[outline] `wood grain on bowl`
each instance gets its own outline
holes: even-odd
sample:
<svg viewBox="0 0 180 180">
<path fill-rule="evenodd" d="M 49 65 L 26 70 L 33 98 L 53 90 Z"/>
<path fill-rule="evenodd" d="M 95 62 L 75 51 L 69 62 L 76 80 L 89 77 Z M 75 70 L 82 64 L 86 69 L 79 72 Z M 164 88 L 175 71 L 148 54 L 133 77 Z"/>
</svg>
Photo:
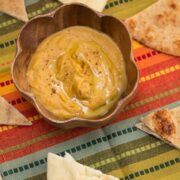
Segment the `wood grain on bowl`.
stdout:
<svg viewBox="0 0 180 180">
<path fill-rule="evenodd" d="M 19 92 L 30 102 L 31 102 L 44 118 L 50 123 L 56 126 L 63 128 L 68 129 L 76 127 L 99 127 L 103 126 L 113 120 L 120 112 L 123 108 L 133 97 L 137 88 L 139 76 L 138 71 L 133 59 L 131 39 L 128 31 L 124 24 L 119 20 L 111 16 L 104 15 L 100 13 L 96 12 L 85 6 L 80 4 L 68 4 L 60 7 L 54 11 L 48 14 L 39 16 L 26 23 L 23 28 L 22 28 L 17 41 L 17 51 L 16 56 L 13 62 L 11 71 L 14 82 Z M 122 97 L 118 101 L 116 107 L 103 117 L 96 119 L 92 119 L 74 118 L 67 120 L 63 121 L 59 121 L 56 117 L 47 111 L 36 99 L 32 93 L 29 87 L 26 76 L 27 69 L 32 55 L 37 47 L 45 38 L 54 33 L 63 29 L 72 26 L 86 26 L 104 33 L 113 39 L 120 49 L 123 55 L 125 62 L 126 68 L 126 72 L 128 79 L 128 85 L 126 91 Z M 73 16 L 68 15 L 73 13 Z"/>
</svg>

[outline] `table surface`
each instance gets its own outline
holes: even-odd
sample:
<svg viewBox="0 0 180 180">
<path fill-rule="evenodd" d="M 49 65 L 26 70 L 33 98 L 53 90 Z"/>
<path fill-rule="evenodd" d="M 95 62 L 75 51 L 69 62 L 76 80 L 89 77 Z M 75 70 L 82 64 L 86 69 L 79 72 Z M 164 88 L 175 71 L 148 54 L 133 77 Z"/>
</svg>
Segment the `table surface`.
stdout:
<svg viewBox="0 0 180 180">
<path fill-rule="evenodd" d="M 178 180 L 180 176 L 180 152 L 172 147 L 163 143 L 163 142 L 136 129 L 133 125 L 143 116 L 153 110 L 158 108 L 167 107 L 172 108 L 180 105 L 180 58 L 175 57 L 163 54 L 152 49 L 145 47 L 137 42 L 133 42 L 135 60 L 140 72 L 140 80 L 137 94 L 120 115 L 110 124 L 105 127 L 97 129 L 83 128 L 78 128 L 71 130 L 65 132 L 46 123 L 30 104 L 21 97 L 13 84 L 10 73 L 10 65 L 14 56 L 16 47 L 15 43 L 20 28 L 22 27 L 23 23 L 11 17 L 4 14 L 0 14 L 0 95 L 4 97 L 10 103 L 28 118 L 34 124 L 30 127 L 0 126 L 0 172 L 4 179 L 20 180 L 23 179 L 46 179 L 46 169 L 47 153 L 52 152 L 62 156 L 65 151 L 71 153 L 74 158 L 80 162 L 109 174 L 119 177 L 119 179 L 165 179 Z M 103 13 L 114 15 L 119 18 L 124 19 L 138 12 L 157 0 L 109 0 Z M 49 11 L 60 5 L 56 0 L 26 0 L 27 11 L 30 18 Z"/>
</svg>

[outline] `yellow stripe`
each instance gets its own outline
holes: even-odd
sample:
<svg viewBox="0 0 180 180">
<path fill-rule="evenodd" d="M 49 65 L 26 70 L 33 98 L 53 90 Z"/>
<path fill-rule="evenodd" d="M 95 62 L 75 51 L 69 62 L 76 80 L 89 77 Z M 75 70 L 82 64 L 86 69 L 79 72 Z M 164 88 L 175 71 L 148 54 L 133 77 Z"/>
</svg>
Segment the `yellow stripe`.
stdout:
<svg viewBox="0 0 180 180">
<path fill-rule="evenodd" d="M 163 92 L 154 96 L 150 97 L 149 98 L 138 101 L 136 103 L 127 105 L 123 111 L 124 113 L 124 111 L 128 111 L 128 110 L 136 108 L 144 105 L 148 103 L 152 102 L 156 100 L 159 100 L 160 99 L 168 96 L 178 92 L 180 91 L 180 87 L 178 88 L 172 89 L 168 91 Z M 5 130 L 3 130 L 3 128 L 0 132 Z"/>
<path fill-rule="evenodd" d="M 136 41 L 134 39 L 133 41 L 133 48 L 134 50 L 139 48 L 143 46 L 142 45 Z"/>
<path fill-rule="evenodd" d="M 8 126 L 0 126 L 0 132 L 3 132 L 14 128 L 18 126 L 14 126 L 10 125 Z M 38 114 L 38 115 L 33 116 L 28 118 L 28 120 L 32 122 L 33 121 L 35 121 L 41 118 L 42 118 L 42 116 Z"/>
<path fill-rule="evenodd" d="M 8 65 L 9 66 L 10 65 L 12 61 L 5 61 L 4 63 L 0 63 L 0 68 Z"/>
<path fill-rule="evenodd" d="M 20 144 L 18 144 L 14 146 L 8 147 L 4 149 L 0 149 L 0 155 L 1 155 L 14 151 L 19 150 L 26 147 L 34 144 L 44 140 L 50 138 L 57 136 L 58 136 L 63 133 L 65 132 L 61 129 L 57 129 L 59 130 L 55 129 L 57 130 L 47 133 L 49 134 L 44 134 L 36 137 L 32 139 L 26 141 Z"/>
<path fill-rule="evenodd" d="M 5 86 L 0 88 L 0 95 L 3 96 L 10 93 L 17 91 L 16 90 L 15 86 L 12 84 L 11 85 Z"/>
<path fill-rule="evenodd" d="M 151 179 L 156 179 L 158 176 L 158 179 L 162 179 L 160 178 L 164 179 L 164 177 L 168 176 L 168 174 L 170 179 L 168 180 L 173 180 L 170 178 L 173 174 L 174 176 L 174 173 L 178 172 L 180 168 L 180 163 L 177 164 L 175 164 L 170 166 L 163 169 L 161 169 L 158 171 L 144 175 L 145 176 L 139 176 L 141 177 L 137 178 L 138 180 Z M 176 179 L 176 180 L 180 177 L 176 176 L 175 175 Z"/>
<path fill-rule="evenodd" d="M 4 51 L 2 55 L 1 53 L 0 60 L 0 64 L 5 63 L 3 62 L 11 61 L 11 63 L 15 55 L 15 53 L 14 48 L 9 49 L 9 52 L 8 53 L 4 53 Z M 5 52 L 6 52 L 6 51 L 5 50 Z M 10 65 L 9 66 L 10 68 Z"/>
<path fill-rule="evenodd" d="M 169 91 L 165 91 L 155 95 L 156 96 L 152 96 L 145 99 L 143 99 L 132 104 L 127 105 L 124 109 L 123 112 L 139 107 L 154 101 L 158 100 L 162 98 L 164 98 L 176 93 L 180 92 L 180 87 L 176 87 L 178 88 L 167 90 Z"/>
<path fill-rule="evenodd" d="M 0 42 L 2 43 L 10 40 L 14 40 L 18 35 L 20 31 L 21 30 L 18 30 L 11 32 L 4 35 L 1 35 L 0 38 Z"/>
<path fill-rule="evenodd" d="M 0 53 L 1 59 L 0 57 L 1 61 L 2 61 L 8 58 L 8 57 L 12 58 L 8 60 L 12 60 L 15 55 L 16 51 L 16 46 L 10 46 L 6 48 L 0 48 Z"/>
<path fill-rule="evenodd" d="M 140 78 L 140 83 L 143 82 L 148 81 L 155 78 L 165 75 L 171 73 L 175 71 L 178 71 L 180 69 L 180 65 L 174 65 L 176 66 L 172 66 L 161 70 L 148 75 Z"/>
<path fill-rule="evenodd" d="M 123 3 L 117 6 L 116 6 L 106 9 L 103 11 L 105 14 L 109 14 L 117 17 L 118 18 L 123 19 L 123 20 L 127 18 L 136 14 L 147 7 L 153 3 L 157 1 L 158 0 L 132 0 L 134 1 L 130 1 L 127 3 Z M 110 0 L 107 2 L 113 2 L 114 4 L 115 0 L 111 0 Z M 119 0 L 116 0 L 117 1 Z"/>
<path fill-rule="evenodd" d="M 132 173 L 132 172 L 136 172 L 142 170 L 152 167 L 153 167 L 162 163 L 163 162 L 170 161 L 168 160 L 174 159 L 180 156 L 180 151 L 175 149 L 165 153 L 161 154 L 149 159 L 132 164 L 129 165 L 121 168 L 122 169 L 115 170 L 109 173 L 109 174 L 113 175 L 117 177 L 123 177 L 128 175 Z M 155 180 L 158 176 L 158 178 L 163 177 L 166 172 L 170 172 L 172 169 L 176 169 L 174 171 L 178 172 L 176 170 L 180 168 L 180 164 L 177 164 L 171 167 L 168 167 L 153 173 L 146 175 L 140 177 L 139 179 L 153 179 L 153 176 Z M 169 171 L 166 170 L 168 169 Z"/>
<path fill-rule="evenodd" d="M 164 175 L 161 179 L 160 177 L 160 180 L 178 180 L 180 176 L 180 172 L 179 171 L 180 167 L 178 165 L 178 170 L 175 169 L 174 166 L 172 168 L 174 169 L 167 171 L 169 172 L 165 177 Z M 173 171 L 174 171 L 175 171 L 174 173 Z M 172 171 L 173 173 L 172 175 Z"/>
<path fill-rule="evenodd" d="M 126 111 L 139 107 L 154 101 L 158 100 L 162 98 L 164 98 L 171 95 L 176 93 L 180 91 L 180 87 L 178 87 L 174 89 L 171 89 L 167 91 L 157 94 L 154 96 L 138 101 L 132 104 L 127 105 L 124 109 L 123 112 Z M 4 129 L 0 130 L 0 132 L 3 131 L 5 131 L 3 130 Z M 7 130 L 9 129 L 5 128 L 5 130 Z M 10 87 L 14 87 L 14 88 L 16 87 L 12 86 Z M 4 88 L 0 88 L 0 90 L 2 89 Z"/>
<path fill-rule="evenodd" d="M 124 158 L 125 158 L 138 154 L 142 153 L 146 151 L 148 151 L 155 148 L 160 146 L 161 145 L 165 143 L 161 141 L 156 141 L 156 142 L 149 144 L 146 145 L 138 148 L 133 149 L 129 151 L 127 151 L 113 157 L 105 159 L 96 163 L 90 166 L 93 168 L 100 168 L 101 166 L 110 164 L 120 160 Z"/>
<path fill-rule="evenodd" d="M 49 9 L 53 9 L 58 6 L 59 3 L 55 2 L 53 3 L 48 3 L 43 6 L 39 9 L 30 13 L 28 13 L 28 17 L 31 18 L 41 14 Z M 13 18 L 10 20 L 6 21 L 2 23 L 0 23 L 0 29 L 6 27 L 7 27 L 18 22 L 19 20 Z"/>
<path fill-rule="evenodd" d="M 11 80 L 12 79 L 10 73 L 11 72 L 7 72 L 3 74 L 0 74 L 0 82 L 5 82 L 3 81 Z"/>
<path fill-rule="evenodd" d="M 171 73 L 175 71 L 178 71 L 180 69 L 180 65 L 174 65 L 176 66 L 172 66 L 165 69 L 163 69 L 159 71 L 153 73 L 146 76 L 141 77 L 140 79 L 140 83 L 151 80 L 152 79 L 162 76 L 166 74 Z M 14 85 L 12 83 L 11 85 L 3 87 L 0 88 L 0 95 L 2 95 L 2 96 L 12 92 L 16 91 L 16 89 Z M 11 80 L 11 75 L 8 73 L 4 73 L 6 74 L 0 74 L 0 82 L 5 82 L 3 81 Z"/>
</svg>

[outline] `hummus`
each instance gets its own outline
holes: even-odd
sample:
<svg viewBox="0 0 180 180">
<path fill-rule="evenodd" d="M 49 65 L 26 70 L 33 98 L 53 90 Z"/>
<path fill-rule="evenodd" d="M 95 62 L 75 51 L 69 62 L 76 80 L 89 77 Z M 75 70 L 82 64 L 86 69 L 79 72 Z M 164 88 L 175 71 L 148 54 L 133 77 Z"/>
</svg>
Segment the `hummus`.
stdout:
<svg viewBox="0 0 180 180">
<path fill-rule="evenodd" d="M 109 110 L 115 106 L 118 100 L 126 88 L 127 82 L 125 68 L 125 64 L 121 53 L 117 45 L 106 35 L 87 27 L 78 26 L 74 26 L 55 33 L 45 39 L 38 47 L 32 57 L 27 72 L 27 78 L 32 92 L 36 98 L 45 108 L 59 119 L 63 120 L 75 117 L 85 118 L 87 119 L 100 117 L 106 114 Z"/>
</svg>

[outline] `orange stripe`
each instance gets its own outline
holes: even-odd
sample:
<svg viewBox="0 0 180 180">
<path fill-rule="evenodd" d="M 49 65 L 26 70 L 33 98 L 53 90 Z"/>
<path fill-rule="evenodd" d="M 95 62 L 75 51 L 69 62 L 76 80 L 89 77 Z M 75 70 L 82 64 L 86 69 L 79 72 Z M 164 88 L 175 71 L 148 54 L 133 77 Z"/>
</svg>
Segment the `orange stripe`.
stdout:
<svg viewBox="0 0 180 180">
<path fill-rule="evenodd" d="M 13 62 L 11 61 L 5 61 L 5 62 L 0 64 L 0 67 L 7 66 L 5 65 L 9 65 Z"/>
<path fill-rule="evenodd" d="M 170 59 L 173 59 L 171 58 L 173 57 L 169 56 L 163 54 L 159 54 L 150 58 L 145 61 L 138 61 L 137 64 L 138 68 L 141 69 L 147 68 L 155 65 L 166 61 Z M 180 61 L 180 58 L 178 58 L 179 59 Z M 175 58 L 174 56 L 173 58 Z"/>
<path fill-rule="evenodd" d="M 137 56 L 141 56 L 142 54 L 146 54 L 152 51 L 155 51 L 153 49 L 145 47 L 141 46 L 143 47 L 140 47 L 136 49 L 134 49 L 134 55 Z"/>
<path fill-rule="evenodd" d="M 9 103 L 12 103 L 13 100 L 21 99 L 23 97 L 17 92 L 19 91 L 15 91 L 15 92 L 10 93 L 3 96 Z M 22 111 L 33 108 L 33 107 L 30 103 L 25 101 L 25 102 L 22 103 L 22 102 L 18 104 L 17 103 L 13 106 L 16 108 L 20 111 Z"/>
<path fill-rule="evenodd" d="M 167 72 L 163 71 L 164 69 L 160 68 L 158 68 L 158 71 L 155 71 L 157 66 L 154 68 L 153 69 L 153 74 L 149 74 L 148 72 L 148 75 L 141 77 L 140 82 L 141 83 L 147 81 L 152 81 L 153 78 L 157 79 L 157 77 L 162 79 L 164 79 L 164 81 L 165 81 L 172 76 L 172 73 L 171 68 L 174 68 L 173 72 L 176 74 L 178 73 L 175 73 L 176 69 L 175 70 L 174 66 L 169 67 L 167 66 L 168 65 L 164 66 L 169 68 L 165 68 L 170 70 L 168 71 L 170 72 L 165 73 Z M 16 91 L 13 92 L 5 95 L 4 94 L 5 99 L 14 105 L 19 111 L 23 111 L 33 107 L 30 103 L 26 102 L 17 103 L 16 104 L 17 100 L 22 101 L 22 96 Z M 175 61 L 173 61 L 173 64 L 177 62 Z M 143 88 L 146 83 L 142 85 Z M 156 76 L 156 74 L 157 73 L 160 75 Z M 147 91 L 145 91 L 145 94 L 147 94 Z M 15 103 L 11 102 L 14 101 L 15 101 Z M 163 64 L 163 67 L 165 64 L 167 63 Z M 179 67 L 177 64 L 175 67 L 177 66 Z M 171 73 L 170 74 L 170 75 L 167 74 Z M 153 77 L 150 76 L 154 75 L 153 76 Z M 159 83 L 154 83 L 157 84 Z M 149 82 L 148 83 L 149 85 Z"/>
</svg>

